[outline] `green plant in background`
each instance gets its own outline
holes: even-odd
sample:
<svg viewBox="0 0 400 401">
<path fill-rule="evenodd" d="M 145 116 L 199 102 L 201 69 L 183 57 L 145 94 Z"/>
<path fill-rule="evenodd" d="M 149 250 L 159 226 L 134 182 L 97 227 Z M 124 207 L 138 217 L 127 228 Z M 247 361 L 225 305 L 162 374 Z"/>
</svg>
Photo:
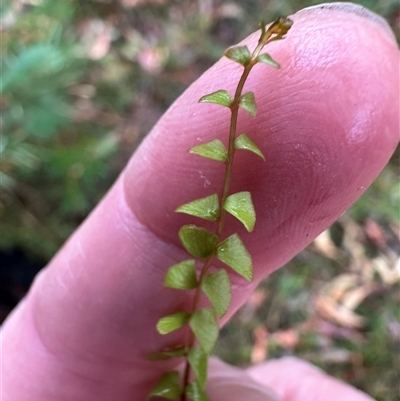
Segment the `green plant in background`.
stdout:
<svg viewBox="0 0 400 401">
<path fill-rule="evenodd" d="M 217 258 L 247 280 L 252 281 L 253 269 L 251 257 L 237 232 L 224 239 L 224 225 L 227 212 L 238 219 L 250 233 L 253 229 L 256 221 L 256 216 L 250 192 L 246 191 L 230 194 L 234 156 L 236 150 L 246 150 L 254 153 L 265 160 L 261 151 L 253 141 L 244 133 L 237 135 L 237 122 L 239 108 L 244 108 L 252 117 L 256 116 L 257 108 L 253 92 L 243 92 L 244 85 L 254 65 L 260 62 L 279 69 L 279 64 L 268 54 L 261 52 L 264 47 L 273 41 L 282 39 L 292 26 L 292 21 L 285 17 L 277 19 L 267 30 L 265 24 L 261 24 L 261 35 L 255 49 L 251 54 L 247 46 L 239 46 L 228 49 L 225 53 L 226 57 L 240 64 L 244 69 L 233 97 L 225 90 L 219 90 L 200 98 L 199 103 L 213 103 L 230 109 L 231 113 L 228 148 L 218 139 L 192 147 L 188 152 L 225 164 L 225 173 L 222 194 L 213 194 L 177 207 L 176 211 L 214 222 L 217 226 L 214 233 L 194 224 L 184 225 L 179 231 L 179 237 L 184 247 L 192 257 L 204 261 L 198 275 L 196 271 L 196 259 L 188 259 L 172 266 L 167 271 L 164 283 L 166 287 L 181 290 L 194 290 L 193 302 L 190 311 L 179 310 L 158 320 L 157 329 L 160 334 L 168 334 L 186 325 L 190 327 L 187 344 L 171 349 L 165 349 L 150 356 L 156 359 L 185 357 L 185 365 L 182 382 L 178 371 L 171 371 L 164 374 L 149 395 L 175 400 L 208 401 L 205 389 L 207 377 L 208 356 L 211 352 L 218 338 L 219 328 L 217 318 L 222 318 L 228 310 L 231 302 L 231 285 L 228 273 L 222 268 L 209 273 L 213 260 Z M 211 307 L 200 308 L 200 300 L 203 294 L 210 300 Z"/>
<path fill-rule="evenodd" d="M 94 186 L 105 174 L 108 169 L 105 161 L 115 152 L 117 143 L 113 135 L 107 135 L 103 127 L 98 127 L 95 135 L 88 131 L 89 125 L 76 120 L 74 116 L 72 89 L 77 82 L 84 80 L 89 60 L 81 54 L 76 35 L 68 29 L 75 17 L 75 10 L 71 2 L 54 2 L 46 0 L 33 7 L 26 7 L 3 35 L 2 72 L 0 83 L 1 126 L 2 130 L 0 152 L 1 161 L 0 174 L 1 199 L 0 212 L 3 227 L 1 249 L 21 248 L 29 254 L 46 259 L 52 256 L 66 238 L 97 201 L 98 193 Z M 2 19 L 13 21 L 13 10 L 10 4 L 3 4 Z"/>
</svg>

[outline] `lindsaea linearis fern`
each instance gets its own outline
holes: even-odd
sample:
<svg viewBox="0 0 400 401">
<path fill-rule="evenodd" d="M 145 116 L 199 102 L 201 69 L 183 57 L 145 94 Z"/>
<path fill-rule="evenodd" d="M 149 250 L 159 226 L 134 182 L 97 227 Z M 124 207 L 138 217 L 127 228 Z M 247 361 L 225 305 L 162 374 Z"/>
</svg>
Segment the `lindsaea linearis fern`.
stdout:
<svg viewBox="0 0 400 401">
<path fill-rule="evenodd" d="M 231 285 L 228 273 L 224 268 L 210 271 L 215 257 L 250 282 L 253 276 L 253 269 L 251 256 L 237 233 L 225 236 L 224 227 L 227 212 L 239 220 L 250 233 L 253 229 L 256 221 L 256 216 L 250 192 L 246 191 L 230 194 L 234 157 L 236 150 L 247 150 L 266 160 L 259 147 L 244 133 L 237 135 L 238 110 L 242 108 L 255 118 L 257 111 L 257 107 L 253 91 L 243 93 L 245 83 L 253 67 L 259 62 L 279 69 L 279 64 L 269 55 L 261 52 L 266 45 L 274 41 L 282 39 L 292 26 L 292 20 L 282 16 L 267 28 L 265 24 L 261 23 L 261 34 L 256 47 L 251 54 L 247 46 L 232 47 L 225 52 L 224 56 L 244 67 L 233 98 L 225 89 L 200 97 L 199 103 L 213 103 L 230 109 L 231 113 L 228 148 L 218 139 L 189 148 L 189 153 L 217 161 L 225 166 L 225 173 L 221 193 L 215 193 L 179 206 L 176 211 L 214 222 L 216 227 L 214 233 L 194 224 L 184 225 L 179 231 L 179 237 L 184 247 L 192 257 L 170 267 L 165 276 L 164 286 L 182 291 L 192 290 L 194 295 L 191 309 L 175 311 L 171 314 L 160 318 L 157 324 L 157 331 L 164 336 L 186 325 L 190 327 L 188 341 L 182 346 L 162 350 L 151 355 L 150 358 L 157 359 L 184 358 L 183 374 L 175 370 L 164 374 L 149 395 L 177 401 L 210 401 L 205 391 L 207 377 L 208 358 L 217 340 L 219 332 L 218 318 L 222 318 L 228 310 L 231 300 Z M 200 300 L 205 295 L 210 302 L 210 307 L 200 308 Z M 200 270 L 196 269 L 199 260 L 203 265 Z"/>
</svg>

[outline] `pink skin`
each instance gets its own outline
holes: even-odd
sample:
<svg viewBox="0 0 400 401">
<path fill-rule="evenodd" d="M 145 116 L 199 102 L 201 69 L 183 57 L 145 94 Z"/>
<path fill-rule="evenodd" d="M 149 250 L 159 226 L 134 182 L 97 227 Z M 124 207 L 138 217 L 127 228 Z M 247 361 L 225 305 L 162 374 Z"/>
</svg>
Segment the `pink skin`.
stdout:
<svg viewBox="0 0 400 401">
<path fill-rule="evenodd" d="M 189 306 L 192 294 L 163 288 L 162 283 L 166 268 L 188 257 L 178 242 L 177 232 L 181 224 L 196 220 L 173 212 L 178 205 L 220 190 L 223 173 L 222 164 L 187 154 L 188 147 L 217 137 L 226 142 L 229 116 L 228 110 L 212 105 L 196 104 L 200 96 L 221 88 L 233 92 L 241 67 L 223 58 L 193 84 L 176 102 L 147 137 L 115 184 L 95 210 L 36 279 L 30 291 L 3 326 L 2 401 L 142 401 L 163 371 L 173 364 L 146 361 L 146 353 L 185 341 L 187 332 L 183 329 L 167 336 L 160 336 L 155 329 L 157 318 Z M 268 52 L 284 66 L 280 71 L 261 64 L 255 67 L 245 89 L 255 91 L 259 112 L 255 120 L 241 112 L 238 131 L 248 133 L 260 147 L 266 156 L 267 162 L 248 152 L 238 152 L 235 160 L 233 190 L 251 190 L 258 215 L 255 232 L 247 235 L 233 219 L 227 220 L 226 233 L 239 232 L 253 257 L 256 279 L 250 284 L 232 272 L 234 295 L 229 317 L 240 307 L 260 280 L 289 260 L 309 243 L 359 197 L 384 167 L 397 145 L 399 132 L 399 53 L 393 36 L 380 20 L 360 14 L 360 10 L 321 8 L 300 11 L 292 17 L 295 23 L 286 40 L 270 44 Z M 342 384 L 299 362 L 287 360 L 254 368 L 249 372 L 258 384 L 271 386 L 284 400 L 328 400 L 313 386 L 305 386 L 312 380 L 329 389 L 332 399 L 365 401 L 369 398 Z M 244 41 L 253 49 L 258 36 L 256 32 Z M 211 384 L 214 376 L 232 368 L 211 368 Z M 244 371 L 237 382 L 254 383 Z"/>
</svg>

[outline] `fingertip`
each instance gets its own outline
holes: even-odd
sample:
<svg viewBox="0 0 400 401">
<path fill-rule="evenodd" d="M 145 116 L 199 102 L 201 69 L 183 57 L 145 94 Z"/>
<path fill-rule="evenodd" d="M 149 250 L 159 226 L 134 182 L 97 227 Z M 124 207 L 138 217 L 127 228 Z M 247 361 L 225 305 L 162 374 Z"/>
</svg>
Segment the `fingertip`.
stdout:
<svg viewBox="0 0 400 401">
<path fill-rule="evenodd" d="M 379 26 L 379 28 L 386 32 L 388 36 L 395 41 L 395 36 L 387 21 L 381 16 L 370 10 L 362 5 L 348 2 L 334 2 L 330 3 L 324 3 L 304 8 L 297 13 L 315 13 L 313 14 L 323 13 L 327 11 L 339 12 L 352 14 L 365 19 Z"/>
</svg>

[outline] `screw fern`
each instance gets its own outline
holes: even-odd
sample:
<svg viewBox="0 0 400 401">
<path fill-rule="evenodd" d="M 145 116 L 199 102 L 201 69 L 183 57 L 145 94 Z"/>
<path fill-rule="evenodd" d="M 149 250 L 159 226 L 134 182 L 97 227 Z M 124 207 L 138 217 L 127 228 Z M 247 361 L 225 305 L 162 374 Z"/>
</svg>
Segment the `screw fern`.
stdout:
<svg viewBox="0 0 400 401">
<path fill-rule="evenodd" d="M 246 191 L 230 194 L 234 156 L 237 150 L 250 151 L 265 160 L 264 156 L 256 144 L 245 134 L 237 134 L 238 111 L 241 107 L 253 117 L 257 115 L 257 106 L 253 92 L 243 92 L 245 83 L 253 67 L 260 62 L 276 68 L 281 66 L 268 54 L 260 52 L 269 43 L 283 38 L 292 25 L 292 20 L 282 16 L 268 27 L 261 23 L 261 34 L 257 45 L 252 53 L 247 46 L 232 47 L 225 52 L 225 56 L 244 68 L 233 97 L 225 90 L 219 90 L 200 98 L 199 103 L 210 103 L 229 108 L 231 112 L 228 148 L 218 139 L 192 147 L 188 152 L 225 165 L 224 180 L 220 194 L 212 194 L 179 206 L 176 211 L 214 222 L 216 226 L 214 233 L 194 224 L 184 225 L 179 231 L 179 237 L 184 247 L 192 257 L 170 267 L 165 275 L 164 286 L 182 291 L 194 290 L 193 302 L 190 310 L 175 311 L 169 315 L 160 318 L 157 324 L 157 329 L 160 334 L 164 335 L 188 325 L 190 329 L 187 341 L 184 345 L 171 349 L 165 349 L 150 355 L 153 359 L 185 358 L 183 376 L 177 371 L 166 372 L 160 379 L 149 395 L 177 401 L 210 401 L 205 391 L 207 376 L 208 357 L 217 341 L 219 331 L 218 318 L 222 318 L 228 310 L 231 300 L 231 286 L 229 275 L 224 268 L 209 272 L 213 262 L 216 258 L 250 282 L 253 276 L 253 268 L 251 256 L 237 233 L 224 237 L 225 217 L 230 214 L 240 221 L 249 232 L 253 231 L 256 220 L 256 216 L 250 192 Z M 204 296 L 210 301 L 210 307 L 199 308 L 200 299 Z M 203 263 L 199 272 L 196 268 L 199 260 Z"/>
</svg>

